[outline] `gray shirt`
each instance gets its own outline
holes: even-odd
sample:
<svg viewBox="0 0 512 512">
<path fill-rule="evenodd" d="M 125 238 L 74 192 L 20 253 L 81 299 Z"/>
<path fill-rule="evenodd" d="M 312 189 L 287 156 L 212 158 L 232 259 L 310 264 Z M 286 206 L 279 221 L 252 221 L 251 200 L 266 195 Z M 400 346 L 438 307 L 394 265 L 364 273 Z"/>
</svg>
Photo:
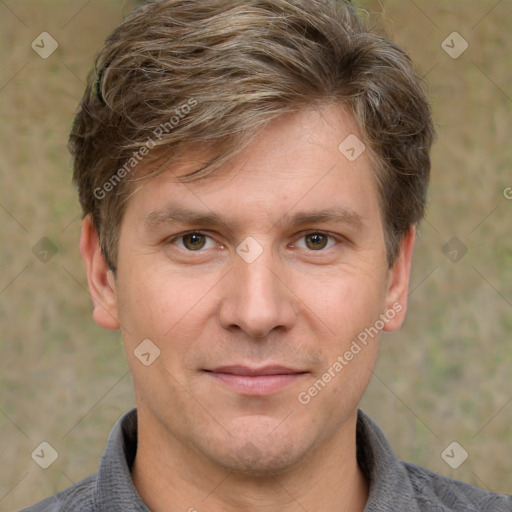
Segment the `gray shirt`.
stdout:
<svg viewBox="0 0 512 512">
<path fill-rule="evenodd" d="M 437 474 L 415 465 L 398 461 L 379 427 L 359 409 L 357 427 L 357 443 L 358 461 L 369 482 L 369 496 L 364 512 L 512 512 L 512 496 L 493 493 Z M 135 488 L 130 473 L 137 449 L 137 418 L 135 409 L 125 414 L 113 427 L 97 473 L 58 494 L 22 511 L 28 512 L 150 512 Z"/>
</svg>

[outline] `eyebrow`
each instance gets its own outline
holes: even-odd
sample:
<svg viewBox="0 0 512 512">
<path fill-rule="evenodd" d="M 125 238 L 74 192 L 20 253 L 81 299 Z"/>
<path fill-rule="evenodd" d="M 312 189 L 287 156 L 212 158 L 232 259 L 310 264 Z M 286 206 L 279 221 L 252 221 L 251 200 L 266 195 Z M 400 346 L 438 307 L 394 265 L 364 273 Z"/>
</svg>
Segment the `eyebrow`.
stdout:
<svg viewBox="0 0 512 512">
<path fill-rule="evenodd" d="M 144 221 L 145 226 L 150 229 L 157 229 L 162 226 L 169 224 L 194 225 L 200 225 L 206 227 L 233 226 L 237 223 L 231 221 L 226 217 L 214 212 L 204 212 L 192 210 L 181 206 L 171 204 L 164 209 L 154 211 L 147 215 Z M 356 227 L 363 225 L 363 217 L 358 213 L 351 209 L 338 206 L 319 210 L 305 211 L 300 211 L 293 214 L 285 214 L 278 223 L 288 225 L 292 227 L 297 227 L 308 224 L 323 223 L 346 224 Z"/>
</svg>

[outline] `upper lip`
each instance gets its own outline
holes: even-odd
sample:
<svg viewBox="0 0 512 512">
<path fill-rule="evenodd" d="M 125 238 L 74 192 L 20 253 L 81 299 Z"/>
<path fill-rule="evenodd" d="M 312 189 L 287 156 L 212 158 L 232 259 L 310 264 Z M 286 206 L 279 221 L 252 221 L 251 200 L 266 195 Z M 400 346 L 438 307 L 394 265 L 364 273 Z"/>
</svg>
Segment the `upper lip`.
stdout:
<svg viewBox="0 0 512 512">
<path fill-rule="evenodd" d="M 290 374 L 307 373 L 304 371 L 279 365 L 269 365 L 261 367 L 252 367 L 241 365 L 231 365 L 227 366 L 220 366 L 206 371 L 218 373 L 222 373 L 245 376 L 258 376 L 277 375 Z"/>
</svg>

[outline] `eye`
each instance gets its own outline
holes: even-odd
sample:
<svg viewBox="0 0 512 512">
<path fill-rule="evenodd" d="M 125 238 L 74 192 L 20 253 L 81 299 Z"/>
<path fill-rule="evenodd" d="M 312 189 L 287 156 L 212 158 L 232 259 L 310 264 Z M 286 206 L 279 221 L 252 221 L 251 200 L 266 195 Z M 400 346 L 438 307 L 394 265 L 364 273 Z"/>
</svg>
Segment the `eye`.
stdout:
<svg viewBox="0 0 512 512">
<path fill-rule="evenodd" d="M 203 249 L 213 248 L 215 246 L 215 242 L 208 236 L 204 234 L 197 232 L 191 232 L 179 236 L 172 240 L 172 243 L 174 243 L 180 248 L 189 251 L 197 252 Z M 208 241 L 210 241 L 210 245 L 208 248 Z"/>
<path fill-rule="evenodd" d="M 336 240 L 333 236 L 320 232 L 312 232 L 304 235 L 299 241 L 305 240 L 305 244 L 301 245 L 297 242 L 296 246 L 302 249 L 308 249 L 314 251 L 321 251 L 327 248 L 330 248 L 336 245 Z"/>
</svg>

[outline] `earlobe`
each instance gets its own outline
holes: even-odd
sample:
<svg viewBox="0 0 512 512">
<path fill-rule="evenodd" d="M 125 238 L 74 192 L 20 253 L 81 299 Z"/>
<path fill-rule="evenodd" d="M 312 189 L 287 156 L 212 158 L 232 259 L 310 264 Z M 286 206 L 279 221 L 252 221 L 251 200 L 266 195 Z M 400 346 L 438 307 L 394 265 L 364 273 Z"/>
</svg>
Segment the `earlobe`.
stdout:
<svg viewBox="0 0 512 512">
<path fill-rule="evenodd" d="M 389 272 L 389 279 L 387 292 L 386 307 L 387 311 L 393 311 L 393 318 L 385 324 L 384 331 L 390 332 L 399 328 L 402 324 L 406 316 L 408 300 L 410 275 L 416 231 L 416 225 L 412 225 L 402 240 L 400 246 L 400 251 L 396 261 Z"/>
<path fill-rule="evenodd" d="M 119 329 L 115 283 L 115 278 L 106 261 L 99 244 L 98 236 L 90 215 L 83 218 L 80 242 L 80 250 L 86 269 L 89 291 L 93 305 L 93 319 L 100 326 L 106 329 L 115 330 Z"/>
</svg>

